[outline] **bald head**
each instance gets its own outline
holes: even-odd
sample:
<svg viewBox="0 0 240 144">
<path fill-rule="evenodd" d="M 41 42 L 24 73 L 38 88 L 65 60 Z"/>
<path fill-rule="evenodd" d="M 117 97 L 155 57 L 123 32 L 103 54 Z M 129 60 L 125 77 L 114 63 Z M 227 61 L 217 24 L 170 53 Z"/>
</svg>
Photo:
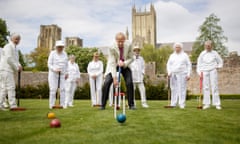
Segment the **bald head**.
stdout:
<svg viewBox="0 0 240 144">
<path fill-rule="evenodd" d="M 124 47 L 125 37 L 124 33 L 120 32 L 118 33 L 117 33 L 115 37 L 117 44 L 119 48 L 123 48 Z"/>
<path fill-rule="evenodd" d="M 16 45 L 18 45 L 20 42 L 21 36 L 18 34 L 17 33 L 13 33 L 10 37 L 11 41 Z"/>
<path fill-rule="evenodd" d="M 206 42 L 205 40 L 204 47 L 205 45 L 205 50 L 210 51 L 212 50 L 212 41 L 211 40 L 207 40 Z"/>
</svg>

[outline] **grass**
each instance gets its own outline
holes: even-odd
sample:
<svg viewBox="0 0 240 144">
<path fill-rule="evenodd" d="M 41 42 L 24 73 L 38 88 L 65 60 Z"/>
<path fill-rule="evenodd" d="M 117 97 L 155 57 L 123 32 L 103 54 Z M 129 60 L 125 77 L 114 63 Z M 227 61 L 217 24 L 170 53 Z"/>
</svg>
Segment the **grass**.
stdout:
<svg viewBox="0 0 240 144">
<path fill-rule="evenodd" d="M 240 100 L 222 100 L 223 109 L 219 111 L 214 108 L 207 110 L 200 110 L 196 109 L 197 102 L 194 100 L 187 101 L 187 107 L 183 110 L 177 108 L 173 109 L 166 109 L 162 107 L 168 103 L 165 101 L 149 101 L 150 108 L 146 109 L 141 108 L 139 100 L 137 103 L 138 109 L 134 111 L 127 110 L 127 119 L 126 123 L 122 124 L 117 123 L 113 116 L 113 109 L 108 107 L 105 111 L 100 111 L 96 108 L 90 107 L 90 101 L 84 100 L 75 100 L 75 107 L 64 110 L 52 110 L 57 116 L 61 120 L 62 126 L 61 128 L 49 128 L 49 121 L 46 116 L 49 111 L 47 100 L 22 100 L 21 105 L 28 109 L 23 112 L 0 111 L 0 143 L 3 144 L 94 144 L 126 144 L 197 144 L 235 144 L 240 143 Z"/>
</svg>

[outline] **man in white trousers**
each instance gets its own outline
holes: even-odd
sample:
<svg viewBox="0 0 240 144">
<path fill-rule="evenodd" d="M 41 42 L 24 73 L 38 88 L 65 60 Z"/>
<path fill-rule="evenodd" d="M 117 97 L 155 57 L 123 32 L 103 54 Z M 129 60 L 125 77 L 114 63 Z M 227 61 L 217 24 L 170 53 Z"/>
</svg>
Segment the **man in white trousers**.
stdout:
<svg viewBox="0 0 240 144">
<path fill-rule="evenodd" d="M 146 96 L 146 92 L 143 80 L 144 79 L 145 71 L 145 64 L 144 60 L 142 56 L 140 56 L 140 47 L 138 46 L 134 46 L 133 49 L 134 54 L 133 58 L 133 62 L 130 65 L 130 66 L 132 73 L 132 74 L 134 89 L 135 92 L 137 86 L 140 92 L 142 107 L 147 108 L 149 107 L 147 103 Z"/>
<path fill-rule="evenodd" d="M 50 91 L 49 100 L 49 108 L 52 109 L 55 104 L 56 98 L 56 91 L 57 93 L 59 75 L 60 73 L 60 104 L 63 108 L 64 107 L 65 97 L 65 80 L 68 76 L 67 71 L 68 58 L 66 53 L 64 50 L 64 42 L 60 40 L 55 42 L 55 50 L 51 51 L 51 52 L 48 58 L 48 68 L 49 70 L 48 79 Z"/>
<path fill-rule="evenodd" d="M 102 61 L 99 60 L 99 56 L 98 52 L 95 52 L 93 56 L 93 60 L 89 63 L 87 69 L 89 76 L 90 87 L 91 97 L 92 106 L 101 106 L 102 104 L 102 100 L 101 102 L 102 96 L 102 90 L 103 72 L 103 65 Z"/>
<path fill-rule="evenodd" d="M 15 33 L 11 35 L 11 41 L 7 44 L 4 47 L 1 54 L 0 65 L 0 109 L 5 110 L 4 106 L 3 105 L 6 95 L 8 95 L 8 99 L 9 105 L 11 109 L 17 107 L 16 101 L 15 82 L 14 75 L 16 72 L 20 72 L 22 71 L 22 67 L 18 59 L 18 50 L 16 47 L 20 42 L 21 37 L 20 36 L 20 35 Z"/>
<path fill-rule="evenodd" d="M 212 42 L 210 41 L 206 41 L 205 44 L 205 50 L 201 52 L 198 58 L 197 63 L 197 71 L 200 76 L 201 76 L 201 72 L 203 75 L 203 105 L 204 103 L 203 109 L 207 109 L 210 108 L 210 102 L 211 104 L 210 97 L 210 89 L 212 92 L 212 105 L 216 106 L 216 109 L 220 110 L 221 108 L 221 104 L 219 95 L 218 84 L 218 80 L 217 69 L 223 67 L 223 61 L 219 54 L 215 51 L 212 48 Z"/>
<path fill-rule="evenodd" d="M 187 82 L 190 78 L 192 67 L 190 60 L 187 54 L 184 52 L 182 43 L 176 43 L 173 45 L 174 51 L 170 56 L 168 60 L 167 65 L 168 78 L 170 79 L 171 97 L 171 106 L 176 107 L 177 105 L 178 104 L 181 109 L 184 109 L 185 107 L 186 96 L 187 86 Z"/>
<path fill-rule="evenodd" d="M 69 107 L 73 107 L 73 102 L 75 90 L 77 85 L 80 81 L 80 72 L 79 67 L 77 63 L 75 63 L 75 57 L 74 55 L 70 55 L 69 57 L 68 68 L 67 67 L 68 78 L 66 79 L 65 88 L 65 104 L 63 108 L 67 108 L 69 105 Z"/>
</svg>

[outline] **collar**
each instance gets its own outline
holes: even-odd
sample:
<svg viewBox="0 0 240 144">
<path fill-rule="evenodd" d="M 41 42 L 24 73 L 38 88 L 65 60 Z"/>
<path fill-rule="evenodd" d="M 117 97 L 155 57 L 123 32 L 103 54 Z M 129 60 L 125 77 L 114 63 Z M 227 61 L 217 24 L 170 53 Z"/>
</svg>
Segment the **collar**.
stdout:
<svg viewBox="0 0 240 144">
<path fill-rule="evenodd" d="M 16 47 L 16 45 L 11 41 L 8 43 L 13 46 L 15 49 Z"/>
</svg>

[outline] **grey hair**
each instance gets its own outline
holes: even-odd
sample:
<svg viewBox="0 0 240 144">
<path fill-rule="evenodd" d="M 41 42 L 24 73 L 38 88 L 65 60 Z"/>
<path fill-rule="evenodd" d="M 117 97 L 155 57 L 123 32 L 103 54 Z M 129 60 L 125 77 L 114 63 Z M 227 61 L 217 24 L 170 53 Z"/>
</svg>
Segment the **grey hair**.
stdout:
<svg viewBox="0 0 240 144">
<path fill-rule="evenodd" d="M 183 48 L 183 44 L 179 42 L 175 42 L 177 43 L 174 43 L 173 48 L 175 49 L 177 46 L 178 44 L 181 48 L 182 50 Z"/>
<path fill-rule="evenodd" d="M 16 37 L 17 38 L 21 38 L 20 34 L 16 33 L 12 33 L 10 36 L 10 39 L 12 39 Z"/>
</svg>

